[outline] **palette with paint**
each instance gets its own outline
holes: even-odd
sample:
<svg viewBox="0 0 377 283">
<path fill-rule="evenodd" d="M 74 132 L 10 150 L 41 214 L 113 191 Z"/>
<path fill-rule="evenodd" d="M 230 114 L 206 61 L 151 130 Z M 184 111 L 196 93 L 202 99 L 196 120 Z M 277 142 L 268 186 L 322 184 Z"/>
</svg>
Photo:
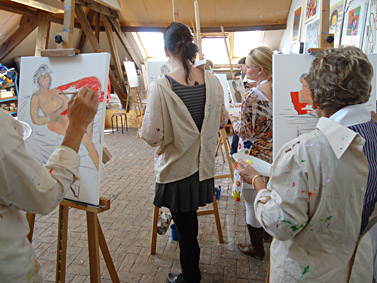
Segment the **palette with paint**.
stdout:
<svg viewBox="0 0 377 283">
<path fill-rule="evenodd" d="M 251 164 L 254 168 L 254 169 L 258 171 L 258 173 L 264 176 L 270 176 L 271 164 L 267 162 L 253 156 L 248 155 L 244 153 L 235 153 L 231 156 L 238 162 L 241 159 Z"/>
</svg>

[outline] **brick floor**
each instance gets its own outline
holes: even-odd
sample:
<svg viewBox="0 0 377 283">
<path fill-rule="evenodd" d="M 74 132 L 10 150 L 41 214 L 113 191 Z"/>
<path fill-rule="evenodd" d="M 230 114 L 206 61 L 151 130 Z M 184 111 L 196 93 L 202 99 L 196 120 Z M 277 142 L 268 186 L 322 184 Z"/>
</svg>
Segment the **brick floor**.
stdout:
<svg viewBox="0 0 377 283">
<path fill-rule="evenodd" d="M 150 255 L 151 232 L 152 227 L 154 186 L 153 157 L 154 148 L 149 147 L 146 143 L 136 136 L 136 129 L 130 129 L 127 133 L 105 131 L 105 143 L 114 157 L 103 167 L 101 185 L 101 196 L 111 199 L 111 209 L 98 215 L 111 254 L 121 282 L 166 282 L 167 272 L 180 272 L 178 243 L 171 240 L 170 231 L 162 236 L 158 234 L 156 255 Z M 244 204 L 235 202 L 231 196 L 231 188 L 229 179 L 216 180 L 216 186 L 221 185 L 222 191 L 218 203 L 225 244 L 219 244 L 213 215 L 199 216 L 199 244 L 201 248 L 201 255 L 200 266 L 202 274 L 202 282 L 264 282 L 268 263 L 268 258 L 262 261 L 246 256 L 239 252 L 236 244 L 248 240 L 245 222 L 245 211 Z M 66 282 L 90 282 L 85 212 L 70 208 L 69 219 Z M 58 214 L 56 210 L 47 216 L 37 216 L 34 231 L 33 246 L 41 263 L 45 282 L 55 282 L 56 247 Z M 217 174 L 228 173 L 228 167 L 223 162 L 219 152 L 216 162 Z M 101 272 L 102 282 L 112 282 L 101 254 Z M 266 251 L 269 252 L 269 244 L 265 244 Z"/>
</svg>

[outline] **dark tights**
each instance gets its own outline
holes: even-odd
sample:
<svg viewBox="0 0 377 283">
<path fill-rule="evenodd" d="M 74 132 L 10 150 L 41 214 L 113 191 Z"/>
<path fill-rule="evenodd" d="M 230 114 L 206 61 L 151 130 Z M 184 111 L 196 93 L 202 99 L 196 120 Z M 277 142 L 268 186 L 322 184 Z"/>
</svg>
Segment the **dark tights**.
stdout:
<svg viewBox="0 0 377 283">
<path fill-rule="evenodd" d="M 196 211 L 192 212 L 172 212 L 172 217 L 177 228 L 178 232 L 180 252 L 180 261 L 182 272 L 183 277 L 186 282 L 200 282 L 201 276 L 199 268 L 200 250 L 199 245 L 197 240 L 198 232 L 198 220 Z"/>
</svg>

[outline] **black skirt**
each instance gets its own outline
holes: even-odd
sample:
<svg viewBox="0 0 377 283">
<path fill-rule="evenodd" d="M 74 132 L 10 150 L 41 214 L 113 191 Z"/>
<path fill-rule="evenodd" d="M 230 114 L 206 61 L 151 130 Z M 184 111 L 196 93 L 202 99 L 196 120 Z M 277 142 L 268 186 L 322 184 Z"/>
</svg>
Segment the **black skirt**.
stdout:
<svg viewBox="0 0 377 283">
<path fill-rule="evenodd" d="M 198 210 L 198 206 L 204 206 L 209 203 L 213 203 L 214 189 L 214 177 L 200 182 L 199 179 L 199 172 L 197 172 L 192 175 L 182 180 L 164 184 L 156 183 L 155 192 L 154 205 L 158 207 L 167 207 L 173 212 L 189 212 Z"/>
</svg>

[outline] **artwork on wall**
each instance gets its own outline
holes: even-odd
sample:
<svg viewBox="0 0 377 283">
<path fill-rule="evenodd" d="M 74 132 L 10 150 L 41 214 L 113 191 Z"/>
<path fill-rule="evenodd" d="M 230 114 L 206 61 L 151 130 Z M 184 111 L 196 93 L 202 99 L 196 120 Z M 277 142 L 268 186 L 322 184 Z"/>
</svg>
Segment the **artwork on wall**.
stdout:
<svg viewBox="0 0 377 283">
<path fill-rule="evenodd" d="M 292 43 L 300 41 L 301 27 L 301 13 L 302 9 L 300 6 L 299 8 L 295 10 L 294 15 L 293 26 L 292 39 Z"/>
<path fill-rule="evenodd" d="M 366 26 L 364 30 L 363 43 L 362 48 L 365 53 L 377 53 L 376 39 L 377 37 L 377 22 L 376 24 L 377 18 L 377 0 L 370 0 L 370 1 L 367 12 Z"/>
<path fill-rule="evenodd" d="M 308 22 L 318 17 L 319 9 L 318 4 L 318 0 L 307 0 L 306 3 L 305 21 L 306 22 Z"/>
<path fill-rule="evenodd" d="M 32 135 L 26 140 L 25 145 L 28 152 L 38 163 L 45 164 L 52 153 L 61 143 L 68 125 L 67 108 L 67 103 L 73 92 L 77 92 L 85 86 L 98 92 L 99 105 L 97 113 L 92 123 L 88 126 L 79 149 L 80 163 L 79 171 L 80 175 L 80 180 L 74 183 L 66 195 L 67 199 L 98 205 L 100 190 L 100 181 L 102 165 L 102 156 L 105 113 L 110 57 L 109 53 L 80 54 L 72 57 L 22 57 L 20 69 L 19 110 L 18 119 L 27 123 L 32 129 Z"/>
<path fill-rule="evenodd" d="M 306 25 L 305 42 L 305 53 L 308 53 L 308 49 L 311 48 L 317 48 L 318 46 L 318 38 L 320 23 L 320 19 L 318 19 Z"/>
<path fill-rule="evenodd" d="M 134 62 L 130 61 L 124 61 L 124 64 L 126 72 L 128 83 L 129 87 L 137 87 L 139 86 L 139 82 L 135 66 Z"/>
<path fill-rule="evenodd" d="M 317 124 L 318 118 L 315 112 L 312 108 L 310 98 L 305 84 L 300 77 L 304 74 L 308 72 L 312 61 L 315 57 L 311 55 L 275 54 L 273 57 L 273 118 L 273 156 L 275 157 L 280 148 L 287 142 L 302 134 L 312 131 Z M 375 111 L 376 105 L 376 74 L 374 74 L 372 81 L 372 91 L 371 96 L 366 105 L 371 111 Z M 377 66 L 377 54 L 369 54 L 368 57 L 375 70 Z M 289 65 L 289 71 L 286 70 Z"/>
<path fill-rule="evenodd" d="M 148 82 L 148 86 L 154 80 L 155 80 L 161 75 L 167 74 L 167 73 L 171 72 L 172 68 L 170 62 L 166 61 L 158 61 L 148 60 L 146 63 L 147 74 Z"/>
<path fill-rule="evenodd" d="M 241 103 L 245 92 L 245 89 L 242 80 L 238 79 L 239 80 L 229 80 L 227 81 L 230 93 L 230 95 L 232 103 Z"/>
<path fill-rule="evenodd" d="M 361 47 L 364 31 L 366 16 L 368 0 L 352 0 L 354 1 L 347 0 L 345 6 L 343 22 L 343 27 L 340 44 L 343 45 L 351 45 Z"/>
<path fill-rule="evenodd" d="M 339 47 L 340 36 L 341 32 L 341 27 L 343 18 L 344 4 L 344 0 L 338 1 L 339 0 L 334 0 L 330 2 L 330 10 L 329 29 L 329 33 L 333 33 L 334 35 L 334 46 L 335 48 Z"/>
</svg>

